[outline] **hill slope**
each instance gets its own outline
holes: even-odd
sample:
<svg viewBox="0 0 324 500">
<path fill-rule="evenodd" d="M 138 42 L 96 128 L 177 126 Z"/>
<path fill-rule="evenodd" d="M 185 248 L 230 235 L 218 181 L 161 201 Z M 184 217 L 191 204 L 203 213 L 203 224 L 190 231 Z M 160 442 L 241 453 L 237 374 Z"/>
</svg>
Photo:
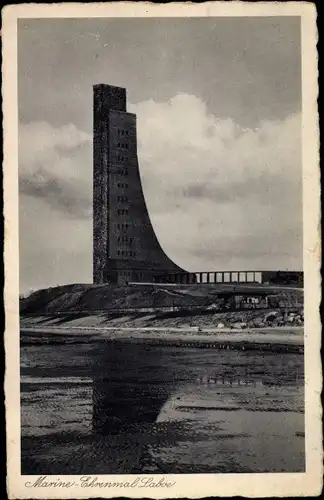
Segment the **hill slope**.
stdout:
<svg viewBox="0 0 324 500">
<path fill-rule="evenodd" d="M 192 307 L 208 308 L 219 304 L 222 295 L 236 293 L 240 295 L 259 293 L 274 297 L 283 305 L 303 305 L 303 289 L 283 287 L 269 287 L 258 285 L 221 285 L 215 284 L 201 285 L 178 285 L 168 286 L 148 284 L 121 286 L 116 286 L 108 284 L 103 285 L 81 284 L 74 284 L 39 290 L 20 300 L 20 311 L 22 315 L 29 314 L 38 314 L 62 312 L 71 312 L 112 311 L 120 309 L 161 308 L 174 307 L 184 309 Z"/>
</svg>

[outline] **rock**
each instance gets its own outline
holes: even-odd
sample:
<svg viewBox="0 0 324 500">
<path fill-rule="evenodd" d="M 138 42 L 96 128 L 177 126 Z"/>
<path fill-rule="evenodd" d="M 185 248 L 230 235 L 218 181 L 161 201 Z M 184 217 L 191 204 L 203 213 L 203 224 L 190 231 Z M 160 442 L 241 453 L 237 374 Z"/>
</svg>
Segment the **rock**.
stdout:
<svg viewBox="0 0 324 500">
<path fill-rule="evenodd" d="M 268 313 L 267 313 L 264 318 L 264 322 L 265 321 L 271 322 L 275 320 L 275 319 L 279 314 L 279 312 L 277 311 L 273 311 Z"/>
<path fill-rule="evenodd" d="M 247 327 L 247 324 L 243 322 L 237 322 L 233 324 L 233 328 L 239 329 L 243 329 Z"/>
<path fill-rule="evenodd" d="M 252 321 L 252 325 L 251 326 L 256 328 L 260 328 L 265 326 L 265 324 L 262 320 L 261 318 L 257 318 Z"/>
</svg>

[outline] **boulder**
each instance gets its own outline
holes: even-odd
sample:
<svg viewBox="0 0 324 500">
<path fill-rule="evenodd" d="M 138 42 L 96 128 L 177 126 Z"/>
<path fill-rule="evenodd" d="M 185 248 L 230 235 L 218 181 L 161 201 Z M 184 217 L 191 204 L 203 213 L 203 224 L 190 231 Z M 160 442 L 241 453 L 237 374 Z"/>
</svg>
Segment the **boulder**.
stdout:
<svg viewBox="0 0 324 500">
<path fill-rule="evenodd" d="M 273 321 L 276 317 L 280 315 L 279 311 L 272 311 L 268 313 L 267 313 L 264 318 L 264 321 Z"/>
<path fill-rule="evenodd" d="M 232 328 L 239 329 L 243 329 L 247 327 L 247 324 L 244 322 L 237 322 L 232 325 L 234 327 Z"/>
</svg>

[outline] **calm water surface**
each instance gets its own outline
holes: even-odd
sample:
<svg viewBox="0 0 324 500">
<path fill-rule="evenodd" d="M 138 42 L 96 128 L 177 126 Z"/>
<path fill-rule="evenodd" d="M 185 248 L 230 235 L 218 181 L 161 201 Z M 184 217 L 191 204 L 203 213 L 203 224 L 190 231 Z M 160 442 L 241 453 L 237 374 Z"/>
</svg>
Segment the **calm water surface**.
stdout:
<svg viewBox="0 0 324 500">
<path fill-rule="evenodd" d="M 214 472 L 291 472 L 304 470 L 304 375 L 302 354 L 162 346 L 81 339 L 45 337 L 49 343 L 42 344 L 23 333 L 21 349 L 22 474 L 74 474 Z"/>
</svg>

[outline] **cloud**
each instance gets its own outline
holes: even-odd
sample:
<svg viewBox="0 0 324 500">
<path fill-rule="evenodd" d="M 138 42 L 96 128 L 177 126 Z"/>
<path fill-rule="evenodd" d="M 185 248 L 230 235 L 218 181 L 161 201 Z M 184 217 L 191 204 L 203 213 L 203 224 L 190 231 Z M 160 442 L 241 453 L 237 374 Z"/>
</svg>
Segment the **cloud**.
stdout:
<svg viewBox="0 0 324 500">
<path fill-rule="evenodd" d="M 223 191 L 222 198 L 231 198 L 236 194 L 231 190 L 238 191 L 243 188 L 242 195 L 257 194 L 268 191 L 273 185 L 277 186 L 283 180 L 293 184 L 300 183 L 301 179 L 300 160 L 300 115 L 293 115 L 282 121 L 274 122 L 264 121 L 255 129 L 244 129 L 231 120 L 221 120 L 207 112 L 205 104 L 195 96 L 179 94 L 167 103 L 145 102 L 131 107 L 137 114 L 141 171 L 146 183 L 156 178 L 161 185 L 160 196 L 168 184 L 168 192 L 181 190 L 189 196 L 201 196 L 215 188 L 219 197 Z M 215 196 L 215 204 L 220 200 Z"/>
<path fill-rule="evenodd" d="M 132 111 L 137 114 L 140 165 L 149 211 L 162 244 L 175 261 L 191 270 L 208 268 L 219 269 L 246 266 L 252 268 L 300 268 L 302 249 L 302 182 L 301 159 L 301 118 L 299 114 L 292 115 L 281 121 L 263 121 L 255 128 L 243 128 L 230 119 L 220 119 L 209 113 L 203 101 L 193 95 L 179 94 L 166 103 L 159 103 L 152 100 L 132 106 Z"/>
<path fill-rule="evenodd" d="M 44 199 L 52 208 L 60 211 L 68 216 L 77 217 L 90 217 L 92 210 L 92 171 L 90 155 L 92 136 L 78 130 L 72 123 L 56 129 L 46 122 L 35 122 L 27 124 L 20 124 L 19 131 L 19 189 L 21 194 Z"/>
<path fill-rule="evenodd" d="M 178 94 L 167 102 L 144 101 L 128 108 L 137 115 L 139 162 L 146 200 L 155 230 L 164 249 L 178 264 L 189 270 L 266 269 L 302 268 L 302 182 L 301 159 L 301 119 L 298 113 L 280 121 L 263 121 L 255 128 L 243 128 L 230 119 L 220 119 L 209 113 L 204 102 L 194 95 Z M 57 129 L 44 121 L 20 125 L 19 146 L 19 167 L 21 202 L 30 215 L 22 218 L 20 236 L 27 260 L 36 244 L 42 258 L 37 260 L 39 278 L 44 286 L 53 282 L 53 273 L 46 270 L 53 260 L 52 240 L 48 232 L 48 218 L 52 219 L 50 231 L 58 234 L 55 244 L 55 284 L 73 281 L 91 281 L 92 247 L 91 243 L 92 227 L 92 137 L 71 124 Z M 22 253 L 21 261 L 23 281 L 31 282 L 33 273 Z M 37 217 L 36 208 L 32 211 L 32 205 L 48 215 L 40 218 L 32 233 L 28 233 L 33 213 Z M 79 273 L 73 265 L 77 260 L 78 265 Z"/>
</svg>

